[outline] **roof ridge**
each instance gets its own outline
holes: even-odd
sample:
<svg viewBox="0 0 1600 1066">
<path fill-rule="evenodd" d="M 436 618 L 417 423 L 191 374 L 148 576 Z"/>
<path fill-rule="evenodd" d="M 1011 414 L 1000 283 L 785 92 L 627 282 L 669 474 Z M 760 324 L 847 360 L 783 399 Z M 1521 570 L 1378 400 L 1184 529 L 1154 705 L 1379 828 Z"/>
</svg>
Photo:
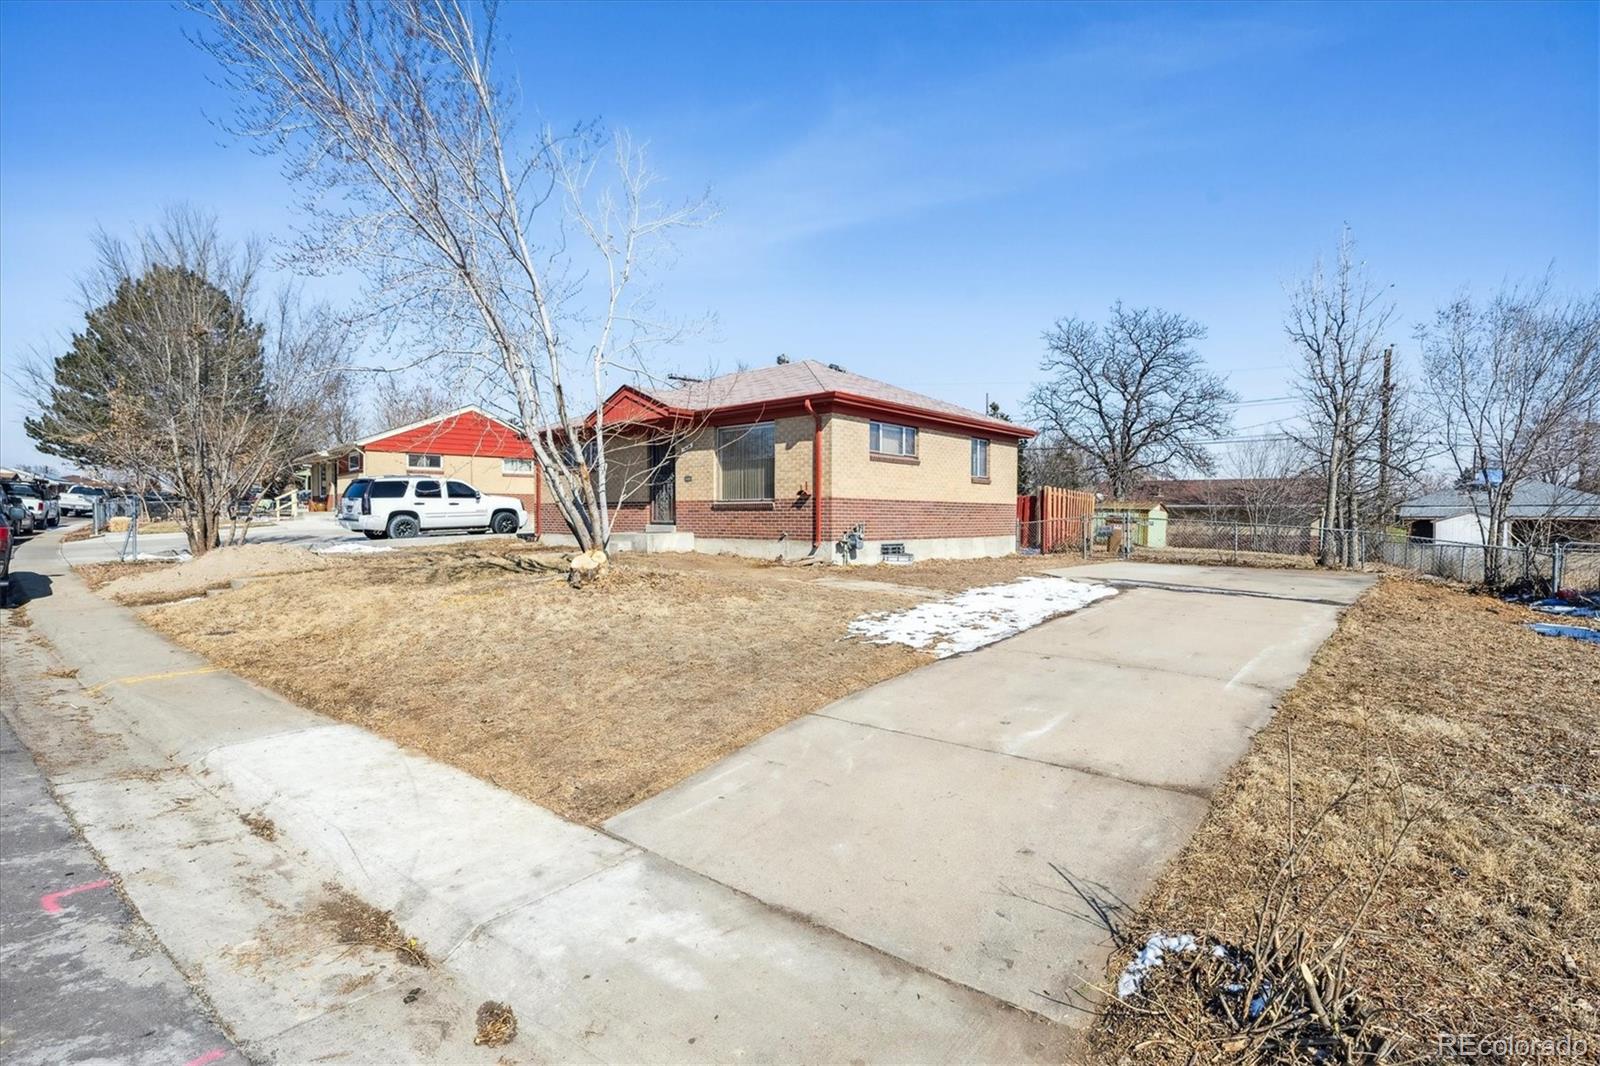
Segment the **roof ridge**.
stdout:
<svg viewBox="0 0 1600 1066">
<path fill-rule="evenodd" d="M 819 388 L 824 389 L 828 387 L 817 372 L 816 367 L 823 365 L 817 360 L 808 358 L 802 361 L 801 365 L 805 366 L 807 370 Z"/>
</svg>

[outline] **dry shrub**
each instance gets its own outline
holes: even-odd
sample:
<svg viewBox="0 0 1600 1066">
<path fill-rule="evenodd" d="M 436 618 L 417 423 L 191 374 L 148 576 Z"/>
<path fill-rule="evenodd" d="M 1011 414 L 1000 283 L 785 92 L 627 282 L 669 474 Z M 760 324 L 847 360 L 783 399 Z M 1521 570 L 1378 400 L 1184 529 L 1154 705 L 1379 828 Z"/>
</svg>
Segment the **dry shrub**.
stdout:
<svg viewBox="0 0 1600 1066">
<path fill-rule="evenodd" d="M 1538 636 L 1523 624 L 1542 617 L 1524 608 L 1428 583 L 1390 577 L 1351 607 L 1271 723 L 1215 793 L 1212 809 L 1188 846 L 1152 889 L 1133 928 L 1143 931 L 1230 931 L 1212 937 L 1248 945 L 1282 862 L 1292 777 L 1297 811 L 1327 811 L 1295 861 L 1293 937 L 1304 931 L 1306 949 L 1323 954 L 1344 934 L 1345 982 L 1391 1012 L 1382 1024 L 1397 1035 L 1391 1053 L 1402 1057 L 1430 1052 L 1441 1033 L 1558 1038 L 1569 1032 L 1600 1046 L 1600 757 L 1600 657 L 1590 645 Z M 1094 1036 L 1100 1059 L 1161 1063 L 1231 1061 L 1186 972 L 1157 970 L 1140 1010 L 1113 1008 Z M 1406 802 L 1369 787 L 1340 800 L 1352 780 L 1398 782 Z M 1388 859 L 1385 850 L 1414 811 L 1417 818 Z M 1382 865 L 1385 871 L 1367 899 L 1350 887 L 1367 883 Z"/>
</svg>

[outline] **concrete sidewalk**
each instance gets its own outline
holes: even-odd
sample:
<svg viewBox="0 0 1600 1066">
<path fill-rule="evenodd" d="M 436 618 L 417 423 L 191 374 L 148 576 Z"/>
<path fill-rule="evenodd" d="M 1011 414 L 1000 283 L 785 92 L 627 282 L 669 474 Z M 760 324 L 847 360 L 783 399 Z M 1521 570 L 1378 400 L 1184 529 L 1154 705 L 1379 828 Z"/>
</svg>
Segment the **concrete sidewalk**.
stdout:
<svg viewBox="0 0 1600 1066">
<path fill-rule="evenodd" d="M 1121 594 L 995 645 L 900 676 L 800 719 L 606 824 L 618 835 L 727 884 L 969 987 L 1065 1022 L 1082 1022 L 1111 945 L 1100 912 L 1122 916 L 1187 839 L 1207 809 L 1207 797 L 1336 625 L 1338 611 L 1372 583 L 1363 576 L 1133 564 L 1064 568 L 1061 577 L 1121 584 Z"/>
<path fill-rule="evenodd" d="M 87 847 L 47 789 L 44 778 L 6 724 L 0 720 L 0 1053 L 11 1066 L 49 1066 L 66 1061 L 109 1061 L 156 1066 L 202 1061 L 220 1066 L 242 1066 L 244 1061 L 146 926 L 124 903 L 109 873 Z M 10 702 L 19 694 L 0 675 L 0 690 Z"/>
<path fill-rule="evenodd" d="M 488 998 L 511 1004 L 520 1021 L 513 1059 L 668 1061 L 726 1060 L 1020 1061 L 1068 1059 L 1072 1032 L 830 929 L 789 914 L 614 836 L 577 826 L 475 778 L 294 706 L 172 646 L 125 610 L 87 592 L 44 536 L 19 552 L 28 619 L 76 677 L 6 711 L 94 845 L 185 972 L 202 982 L 243 1049 L 256 1060 L 493 1061 L 498 1052 L 471 1046 L 473 1007 Z M 327 881 L 394 915 L 439 964 L 418 973 L 389 958 L 340 949 L 310 920 L 327 900 Z M 247 830 L 244 815 L 274 828 L 271 841 Z"/>
</svg>

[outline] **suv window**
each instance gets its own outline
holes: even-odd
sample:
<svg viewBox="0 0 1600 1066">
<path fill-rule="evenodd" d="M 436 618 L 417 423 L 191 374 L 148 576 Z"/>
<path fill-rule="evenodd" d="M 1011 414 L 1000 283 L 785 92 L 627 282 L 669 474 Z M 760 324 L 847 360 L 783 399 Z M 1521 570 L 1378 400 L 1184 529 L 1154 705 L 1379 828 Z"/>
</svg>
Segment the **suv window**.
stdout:
<svg viewBox="0 0 1600 1066">
<path fill-rule="evenodd" d="M 88 487 L 80 486 L 68 490 L 69 494 L 91 497 L 101 497 L 105 495 L 105 490 L 97 487 Z"/>
<path fill-rule="evenodd" d="M 344 499 L 358 499 L 366 493 L 368 486 L 372 484 L 372 480 L 368 478 L 360 478 L 351 482 L 343 494 Z"/>
<path fill-rule="evenodd" d="M 37 498 L 41 495 L 35 486 L 31 484 L 19 483 L 8 486 L 8 490 L 12 495 L 22 497 L 33 497 Z"/>
<path fill-rule="evenodd" d="M 429 479 L 416 481 L 414 494 L 416 498 L 441 498 L 441 487 L 438 481 Z"/>
<path fill-rule="evenodd" d="M 380 480 L 372 483 L 368 494 L 370 498 L 379 499 L 403 498 L 406 490 L 406 482 L 395 480 Z"/>
<path fill-rule="evenodd" d="M 447 483 L 448 495 L 452 498 L 476 498 L 478 494 L 473 487 L 463 482 L 452 480 Z"/>
</svg>

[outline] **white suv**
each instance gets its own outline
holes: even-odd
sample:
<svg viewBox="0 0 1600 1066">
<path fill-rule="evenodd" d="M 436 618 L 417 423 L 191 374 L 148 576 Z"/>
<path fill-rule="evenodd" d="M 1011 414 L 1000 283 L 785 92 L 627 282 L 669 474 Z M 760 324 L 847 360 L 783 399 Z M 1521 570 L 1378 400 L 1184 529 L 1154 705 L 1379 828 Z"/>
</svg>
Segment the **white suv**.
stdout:
<svg viewBox="0 0 1600 1066">
<path fill-rule="evenodd" d="M 340 499 L 336 522 L 347 529 L 361 531 L 370 539 L 415 537 L 424 532 L 479 529 L 504 534 L 517 532 L 525 523 L 526 513 L 521 501 L 514 497 L 482 494 L 467 482 L 439 477 L 395 477 L 358 478 L 352 482 Z"/>
</svg>

